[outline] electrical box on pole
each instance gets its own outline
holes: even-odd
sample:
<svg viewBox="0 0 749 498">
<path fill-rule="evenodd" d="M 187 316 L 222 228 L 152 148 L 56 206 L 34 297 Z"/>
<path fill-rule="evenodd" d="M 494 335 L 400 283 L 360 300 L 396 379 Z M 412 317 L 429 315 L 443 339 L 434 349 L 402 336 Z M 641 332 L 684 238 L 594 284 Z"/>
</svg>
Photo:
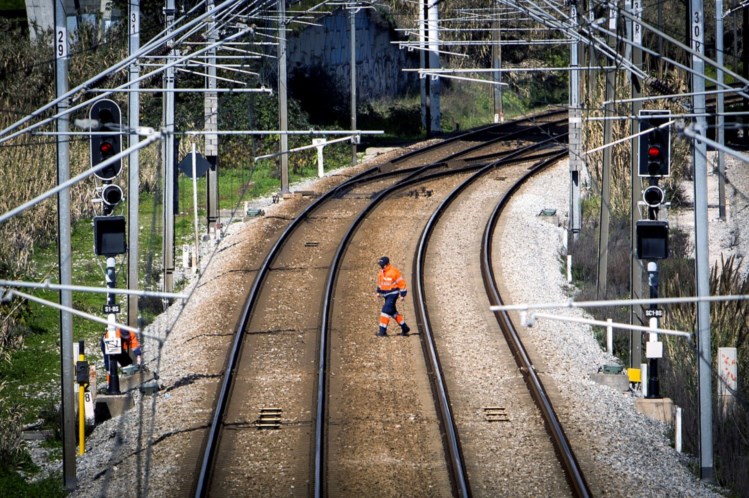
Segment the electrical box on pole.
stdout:
<svg viewBox="0 0 749 498">
<path fill-rule="evenodd" d="M 667 221 L 655 220 L 641 220 L 636 222 L 636 242 L 637 258 L 642 259 L 650 260 L 667 259 L 669 250 L 668 239 L 669 225 Z"/>
<path fill-rule="evenodd" d="M 91 129 L 90 142 L 90 151 L 91 167 L 93 168 L 121 152 L 121 138 L 119 134 L 121 129 L 121 114 L 120 109 L 116 102 L 108 99 L 102 99 L 93 104 L 90 109 L 89 118 L 97 122 L 96 127 Z M 111 181 L 119 175 L 122 169 L 121 159 L 94 173 L 96 177 L 106 182 Z"/>
<path fill-rule="evenodd" d="M 642 110 L 639 117 L 640 131 L 639 163 L 638 176 L 643 177 L 659 178 L 670 176 L 670 130 L 667 124 L 670 120 L 670 110 Z"/>
<path fill-rule="evenodd" d="M 124 216 L 98 216 L 93 219 L 94 225 L 95 253 L 98 256 L 115 256 L 127 253 L 126 236 L 126 224 Z"/>
</svg>

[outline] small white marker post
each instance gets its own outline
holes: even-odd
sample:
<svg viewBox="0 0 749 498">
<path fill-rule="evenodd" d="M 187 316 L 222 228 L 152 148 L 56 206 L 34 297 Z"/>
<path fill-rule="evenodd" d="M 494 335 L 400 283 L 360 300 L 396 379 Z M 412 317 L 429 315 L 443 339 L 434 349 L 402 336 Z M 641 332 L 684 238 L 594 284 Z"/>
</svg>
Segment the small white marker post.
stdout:
<svg viewBox="0 0 749 498">
<path fill-rule="evenodd" d="M 682 453 L 682 408 L 677 406 L 675 409 L 675 448 L 677 452 Z"/>
<path fill-rule="evenodd" d="M 315 138 L 312 140 L 314 147 L 315 145 L 317 149 L 318 171 L 318 177 L 324 177 L 323 149 L 326 144 L 326 138 Z"/>
<path fill-rule="evenodd" d="M 717 372 L 719 380 L 718 385 L 718 392 L 720 405 L 724 414 L 726 414 L 734 401 L 734 394 L 738 387 L 738 375 L 737 348 L 733 347 L 718 347 L 718 359 Z"/>
<path fill-rule="evenodd" d="M 614 319 L 608 318 L 607 321 L 608 325 L 607 328 L 606 337 L 607 351 L 609 354 L 613 354 L 613 328 L 612 324 Z"/>
</svg>

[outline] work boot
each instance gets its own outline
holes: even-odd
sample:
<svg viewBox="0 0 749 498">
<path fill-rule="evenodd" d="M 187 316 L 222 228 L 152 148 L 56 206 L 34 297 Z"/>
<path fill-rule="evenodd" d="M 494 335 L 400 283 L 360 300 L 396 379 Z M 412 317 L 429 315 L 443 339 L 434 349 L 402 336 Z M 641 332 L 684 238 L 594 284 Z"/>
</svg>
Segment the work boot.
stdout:
<svg viewBox="0 0 749 498">
<path fill-rule="evenodd" d="M 408 335 L 410 331 L 410 327 L 405 323 L 403 323 L 403 325 L 401 327 L 401 335 L 406 336 Z"/>
<path fill-rule="evenodd" d="M 376 336 L 380 337 L 384 337 L 388 335 L 386 329 L 380 328 L 376 334 Z"/>
</svg>

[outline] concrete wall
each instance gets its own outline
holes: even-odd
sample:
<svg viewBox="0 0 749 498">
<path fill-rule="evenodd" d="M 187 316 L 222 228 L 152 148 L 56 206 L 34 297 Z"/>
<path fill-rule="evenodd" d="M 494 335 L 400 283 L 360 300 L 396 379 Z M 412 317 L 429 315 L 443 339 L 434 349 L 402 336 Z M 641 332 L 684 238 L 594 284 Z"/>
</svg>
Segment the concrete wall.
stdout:
<svg viewBox="0 0 749 498">
<path fill-rule="evenodd" d="M 392 44 L 394 33 L 373 9 L 361 9 L 355 17 L 356 32 L 357 100 L 363 102 L 373 99 L 402 93 L 410 85 L 418 90 L 418 75 L 404 72 L 400 69 L 408 67 L 413 68 L 418 67 L 418 54 L 399 49 L 397 44 Z M 316 21 L 320 26 L 311 26 L 298 33 L 289 35 L 287 41 L 287 68 L 290 75 L 305 67 L 319 66 L 324 68 L 336 83 L 340 92 L 346 95 L 350 93 L 350 54 L 349 13 L 345 10 L 339 10 Z"/>
<path fill-rule="evenodd" d="M 395 32 L 390 30 L 388 25 L 373 9 L 361 9 L 355 16 L 356 32 L 357 100 L 361 103 L 379 98 L 402 94 L 408 88 L 418 89 L 418 75 L 404 72 L 400 68 L 418 68 L 418 53 L 398 48 L 397 44 L 393 44 Z M 287 42 L 287 70 L 290 75 L 304 73 L 305 68 L 319 66 L 327 72 L 341 94 L 346 95 L 350 94 L 350 53 L 349 14 L 347 10 L 338 10 L 330 15 L 322 17 L 316 21 L 322 26 L 310 26 L 298 32 L 289 34 Z M 109 0 L 78 0 L 81 9 L 76 13 L 75 0 L 62 0 L 68 21 L 68 33 L 74 33 L 78 22 L 96 22 L 99 17 L 106 28 L 107 24 L 122 19 L 122 12 L 108 10 Z M 53 3 L 48 0 L 26 0 L 30 36 L 33 40 L 46 30 L 52 30 L 54 26 Z M 275 74 L 275 67 L 271 67 L 270 71 Z M 277 81 L 273 73 L 271 81 Z"/>
<path fill-rule="evenodd" d="M 110 4 L 110 0 L 66 0 L 62 0 L 67 20 L 67 28 L 70 34 L 77 29 L 77 22 L 97 22 L 97 16 L 103 21 L 105 27 L 111 22 L 115 22 L 121 18 L 121 14 L 118 9 L 111 10 L 106 7 Z M 34 40 L 44 32 L 54 28 L 54 3 L 48 0 L 25 0 L 29 27 L 30 38 Z M 75 3 L 80 4 L 80 10 L 76 12 Z"/>
</svg>

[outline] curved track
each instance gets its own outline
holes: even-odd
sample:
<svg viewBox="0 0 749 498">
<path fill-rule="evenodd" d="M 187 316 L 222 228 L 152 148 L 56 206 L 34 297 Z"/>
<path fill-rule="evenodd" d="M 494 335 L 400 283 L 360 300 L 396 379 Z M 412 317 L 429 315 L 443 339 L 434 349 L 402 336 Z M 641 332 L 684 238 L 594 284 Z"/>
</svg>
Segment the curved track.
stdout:
<svg viewBox="0 0 749 498">
<path fill-rule="evenodd" d="M 406 337 L 400 343 L 375 340 L 372 326 L 364 333 L 357 324 L 363 319 L 373 322 L 362 314 L 362 280 L 372 293 L 373 255 L 385 252 L 375 234 L 389 223 L 379 204 L 401 204 L 413 218 L 414 226 L 422 226 L 447 194 L 501 166 L 540 160 L 549 156 L 550 137 L 564 132 L 552 115 L 539 119 L 539 127 L 530 135 L 527 123 L 509 123 L 463 135 L 355 176 L 321 196 L 290 223 L 256 272 L 234 336 L 195 486 L 195 496 L 211 495 L 284 494 L 326 496 L 371 492 L 378 485 L 385 495 L 413 494 L 419 480 L 429 479 L 424 495 L 472 494 L 447 394 L 432 399 L 431 393 L 447 392 L 444 383 L 427 384 L 427 371 L 435 381 L 440 363 L 430 363 L 429 353 L 414 360 L 416 342 Z M 408 370 L 408 382 L 394 390 L 382 389 L 378 377 L 384 353 L 395 369 Z M 418 305 L 419 336 L 425 340 L 428 320 L 423 303 Z M 392 432 L 387 413 L 409 414 Z M 398 471 L 387 470 L 396 462 L 402 463 Z M 414 408 L 390 407 L 390 401 Z M 378 456 L 387 453 L 391 460 L 377 461 Z M 420 229 L 411 237 L 415 248 Z"/>
</svg>

